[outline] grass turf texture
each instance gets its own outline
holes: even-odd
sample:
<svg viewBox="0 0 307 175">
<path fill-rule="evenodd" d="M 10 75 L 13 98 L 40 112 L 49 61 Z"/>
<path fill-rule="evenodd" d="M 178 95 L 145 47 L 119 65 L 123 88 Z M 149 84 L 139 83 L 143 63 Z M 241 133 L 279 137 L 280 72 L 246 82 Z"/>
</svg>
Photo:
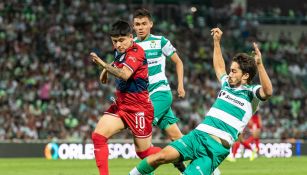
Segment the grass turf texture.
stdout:
<svg viewBox="0 0 307 175">
<path fill-rule="evenodd" d="M 0 174 L 3 175 L 98 175 L 98 171 L 96 168 L 94 160 L 48 160 L 36 158 L 19 158 L 21 159 L 2 158 L 0 161 Z M 224 161 L 220 167 L 223 175 L 291 175 L 307 175 L 307 156 L 302 157 L 282 158 L 259 158 L 251 162 L 247 159 L 237 159 L 237 162 L 233 163 L 226 161 Z M 138 159 L 132 159 L 128 160 L 124 159 L 114 159 L 109 161 L 109 164 L 111 175 L 127 175 L 128 173 L 139 161 Z M 177 175 L 180 173 L 170 164 L 164 165 L 158 168 L 155 174 L 158 175 Z"/>
</svg>

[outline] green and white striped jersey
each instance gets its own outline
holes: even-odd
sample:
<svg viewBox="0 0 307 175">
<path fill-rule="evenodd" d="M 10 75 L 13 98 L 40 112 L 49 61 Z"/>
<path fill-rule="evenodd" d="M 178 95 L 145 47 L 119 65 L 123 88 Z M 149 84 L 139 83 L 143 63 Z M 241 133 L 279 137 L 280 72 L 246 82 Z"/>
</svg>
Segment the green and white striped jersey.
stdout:
<svg viewBox="0 0 307 175">
<path fill-rule="evenodd" d="M 171 56 L 174 54 L 176 50 L 170 42 L 169 40 L 162 36 L 157 36 L 150 34 L 145 40 L 141 41 L 137 39 L 137 37 L 134 38 L 134 41 L 138 44 L 143 48 L 145 52 L 145 56 L 148 62 L 149 81 L 149 85 L 148 89 L 149 91 L 149 95 L 152 95 L 154 93 L 158 91 L 171 91 L 165 72 L 166 58 Z"/>
<path fill-rule="evenodd" d="M 238 138 L 239 133 L 241 133 L 254 113 L 257 111 L 260 100 L 257 96 L 256 91 L 262 86 L 258 85 L 241 85 L 240 87 L 234 88 L 230 87 L 228 81 L 229 75 L 228 77 L 226 74 L 221 77 L 221 83 L 222 87 L 215 102 L 206 115 L 202 123 L 195 128 L 197 129 L 216 136 L 227 141 L 231 146 Z"/>
</svg>

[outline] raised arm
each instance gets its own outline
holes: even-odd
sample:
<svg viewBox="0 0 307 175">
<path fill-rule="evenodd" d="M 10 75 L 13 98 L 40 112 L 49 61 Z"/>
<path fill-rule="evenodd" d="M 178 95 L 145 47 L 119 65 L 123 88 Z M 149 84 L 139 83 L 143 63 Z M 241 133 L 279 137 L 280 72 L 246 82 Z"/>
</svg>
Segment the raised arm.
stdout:
<svg viewBox="0 0 307 175">
<path fill-rule="evenodd" d="M 113 66 L 106 63 L 102 60 L 94 53 L 92 52 L 90 55 L 91 59 L 98 65 L 104 68 L 105 68 L 106 71 L 112 74 L 117 77 L 122 79 L 126 81 L 129 79 L 133 72 L 132 71 L 132 70 L 125 66 L 122 67 L 124 68 L 119 68 L 113 67 Z"/>
<path fill-rule="evenodd" d="M 213 61 L 214 69 L 217 77 L 220 82 L 221 75 L 226 74 L 226 72 L 225 63 L 223 58 L 220 43 L 221 37 L 223 33 L 219 28 L 213 28 L 211 31 L 211 35 L 213 36 L 214 44 Z"/>
<path fill-rule="evenodd" d="M 184 72 L 183 65 L 182 61 L 176 52 L 171 56 L 171 60 L 175 63 L 176 67 L 177 76 L 178 86 L 177 90 L 178 94 L 178 97 L 182 97 L 181 98 L 185 97 L 185 92 L 183 82 L 183 78 Z"/>
<path fill-rule="evenodd" d="M 268 75 L 262 62 L 262 58 L 261 53 L 259 49 L 257 44 L 255 43 L 253 43 L 254 48 L 255 56 L 254 56 L 258 71 L 260 80 L 261 87 L 259 92 L 262 99 L 267 99 L 272 96 L 273 90 L 272 84 L 270 79 Z"/>
</svg>

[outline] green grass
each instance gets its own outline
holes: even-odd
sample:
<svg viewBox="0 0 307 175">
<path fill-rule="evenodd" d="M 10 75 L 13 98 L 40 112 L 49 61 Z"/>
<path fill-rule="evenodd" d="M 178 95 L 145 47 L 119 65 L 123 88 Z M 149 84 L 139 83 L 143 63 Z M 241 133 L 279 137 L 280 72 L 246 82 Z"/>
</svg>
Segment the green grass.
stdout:
<svg viewBox="0 0 307 175">
<path fill-rule="evenodd" d="M 94 160 L 49 160 L 34 158 L 22 159 L 24 158 L 16 159 L 2 159 L 0 161 L 0 175 L 98 175 Z M 270 159 L 266 158 L 259 158 L 251 162 L 247 159 L 239 159 L 234 163 L 224 161 L 220 167 L 223 175 L 307 175 L 307 157 L 294 157 L 292 158 L 274 158 Z M 120 159 L 110 160 L 109 164 L 111 175 L 127 175 L 130 169 L 131 169 L 140 161 L 137 159 L 132 159 L 128 160 Z M 156 171 L 156 175 L 179 175 L 178 171 L 171 165 L 163 165 Z"/>
</svg>

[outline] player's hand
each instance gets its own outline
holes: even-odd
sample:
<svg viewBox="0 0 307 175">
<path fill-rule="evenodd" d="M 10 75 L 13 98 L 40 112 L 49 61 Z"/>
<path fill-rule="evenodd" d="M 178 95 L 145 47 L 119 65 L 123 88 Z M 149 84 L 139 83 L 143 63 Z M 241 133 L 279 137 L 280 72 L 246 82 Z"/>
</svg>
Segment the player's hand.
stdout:
<svg viewBox="0 0 307 175">
<path fill-rule="evenodd" d="M 178 87 L 177 91 L 178 93 L 178 97 L 180 98 L 184 98 L 185 96 L 185 91 L 183 87 Z"/>
<path fill-rule="evenodd" d="M 102 69 L 104 70 L 102 71 L 99 78 L 101 83 L 104 84 L 108 83 L 107 82 L 108 77 L 108 73 L 107 73 L 106 69 Z"/>
<path fill-rule="evenodd" d="M 253 43 L 254 50 L 253 53 L 255 54 L 254 57 L 255 61 L 257 65 L 262 64 L 262 56 L 257 44 L 254 42 Z"/>
<path fill-rule="evenodd" d="M 214 41 L 220 41 L 221 39 L 221 37 L 223 33 L 219 28 L 214 28 L 211 30 L 211 34 L 213 37 Z"/>
<path fill-rule="evenodd" d="M 98 57 L 96 53 L 92 52 L 90 53 L 90 57 L 92 60 L 94 62 L 98 65 L 104 67 L 105 67 L 106 63 L 99 58 L 101 57 Z"/>
</svg>

